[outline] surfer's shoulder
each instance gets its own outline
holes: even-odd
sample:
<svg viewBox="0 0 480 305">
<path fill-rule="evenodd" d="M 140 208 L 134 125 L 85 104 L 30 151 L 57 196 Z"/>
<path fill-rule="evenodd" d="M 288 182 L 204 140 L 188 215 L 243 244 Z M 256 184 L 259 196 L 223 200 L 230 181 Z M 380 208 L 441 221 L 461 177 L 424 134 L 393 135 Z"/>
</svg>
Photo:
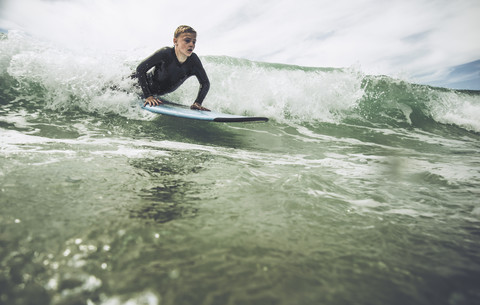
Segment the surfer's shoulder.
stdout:
<svg viewBox="0 0 480 305">
<path fill-rule="evenodd" d="M 174 49 L 175 48 L 171 47 L 165 46 L 167 47 L 163 47 L 159 49 L 155 52 L 155 54 L 167 56 L 171 55 L 173 53 L 174 55 Z"/>
<path fill-rule="evenodd" d="M 160 49 L 159 49 L 152 54 L 147 60 L 156 64 L 162 62 L 168 62 L 172 61 L 175 56 L 175 54 L 172 47 L 164 47 Z"/>
</svg>

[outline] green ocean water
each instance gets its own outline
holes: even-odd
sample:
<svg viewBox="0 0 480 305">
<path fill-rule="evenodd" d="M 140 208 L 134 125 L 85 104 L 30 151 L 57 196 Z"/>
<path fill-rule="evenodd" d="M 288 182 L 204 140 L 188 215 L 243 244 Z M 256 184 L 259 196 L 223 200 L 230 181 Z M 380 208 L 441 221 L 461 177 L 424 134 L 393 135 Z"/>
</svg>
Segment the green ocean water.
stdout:
<svg viewBox="0 0 480 305">
<path fill-rule="evenodd" d="M 206 56 L 201 58 L 212 85 L 204 105 L 227 113 L 270 117 L 269 123 L 209 123 L 155 115 L 141 110 L 134 81 L 126 77 L 146 54 L 141 52 L 109 54 L 64 50 L 15 31 L 0 39 L 0 304 L 383 304 L 479 304 L 480 298 L 480 93 L 422 86 L 383 76 L 367 76 L 358 69 L 311 68 L 255 62 L 235 58 Z M 167 98 L 187 105 L 194 99 L 199 84 L 193 78 Z"/>
</svg>

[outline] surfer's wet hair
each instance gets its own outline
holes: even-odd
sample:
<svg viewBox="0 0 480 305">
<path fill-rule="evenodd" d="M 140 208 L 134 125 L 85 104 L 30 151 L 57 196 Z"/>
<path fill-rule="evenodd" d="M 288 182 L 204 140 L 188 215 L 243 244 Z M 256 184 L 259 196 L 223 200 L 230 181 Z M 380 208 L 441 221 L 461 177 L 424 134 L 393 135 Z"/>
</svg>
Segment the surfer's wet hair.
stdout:
<svg viewBox="0 0 480 305">
<path fill-rule="evenodd" d="M 186 33 L 191 33 L 196 35 L 197 33 L 192 27 L 185 25 L 181 25 L 177 27 L 174 34 L 174 38 L 178 38 L 181 34 Z"/>
</svg>

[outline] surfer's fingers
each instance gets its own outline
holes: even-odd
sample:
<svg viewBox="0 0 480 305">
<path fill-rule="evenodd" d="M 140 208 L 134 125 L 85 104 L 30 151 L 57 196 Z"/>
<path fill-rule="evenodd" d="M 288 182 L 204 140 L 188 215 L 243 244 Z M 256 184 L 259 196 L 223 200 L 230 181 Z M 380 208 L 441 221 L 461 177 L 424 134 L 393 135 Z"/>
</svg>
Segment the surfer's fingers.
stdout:
<svg viewBox="0 0 480 305">
<path fill-rule="evenodd" d="M 155 106 L 163 104 L 163 103 L 160 99 L 152 97 L 153 98 L 147 98 L 144 104 L 144 106 L 148 105 L 151 106 Z"/>
<path fill-rule="evenodd" d="M 200 104 L 198 103 L 194 103 L 190 108 L 192 109 L 206 111 L 212 111 L 204 107 Z"/>
</svg>

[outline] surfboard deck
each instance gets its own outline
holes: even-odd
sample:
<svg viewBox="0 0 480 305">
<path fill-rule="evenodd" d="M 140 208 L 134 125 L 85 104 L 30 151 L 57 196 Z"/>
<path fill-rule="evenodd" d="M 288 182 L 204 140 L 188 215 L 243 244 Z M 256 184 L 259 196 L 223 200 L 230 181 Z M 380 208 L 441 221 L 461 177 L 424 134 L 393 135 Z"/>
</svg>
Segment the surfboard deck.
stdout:
<svg viewBox="0 0 480 305">
<path fill-rule="evenodd" d="M 142 108 L 149 111 L 154 113 L 189 119 L 217 122 L 267 122 L 269 118 L 263 117 L 255 117 L 236 115 L 222 113 L 213 111 L 209 111 L 193 110 L 186 106 L 178 104 L 167 102 L 163 102 L 165 103 L 157 106 L 142 106 Z"/>
</svg>

